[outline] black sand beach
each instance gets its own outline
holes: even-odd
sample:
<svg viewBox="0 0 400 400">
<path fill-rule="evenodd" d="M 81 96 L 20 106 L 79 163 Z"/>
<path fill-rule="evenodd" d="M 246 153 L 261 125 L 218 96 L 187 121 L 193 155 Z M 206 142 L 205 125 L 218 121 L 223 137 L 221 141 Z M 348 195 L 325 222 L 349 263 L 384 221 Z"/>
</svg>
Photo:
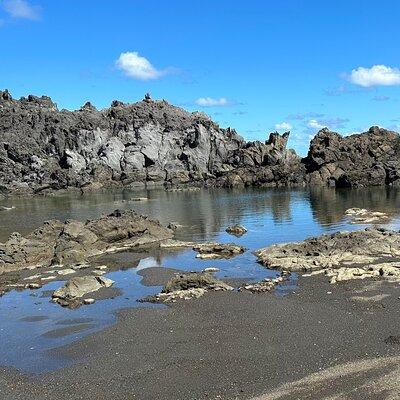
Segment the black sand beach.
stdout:
<svg viewBox="0 0 400 400">
<path fill-rule="evenodd" d="M 117 325 L 68 346 L 54 350 L 52 357 L 67 357 L 73 362 L 70 366 L 48 374 L 29 376 L 5 369 L 1 371 L 1 398 L 5 400 L 37 399 L 249 399 L 258 396 L 262 399 L 367 399 L 397 398 L 400 394 L 399 383 L 400 330 L 398 283 L 371 280 L 353 281 L 331 286 L 325 277 L 300 278 L 298 288 L 284 298 L 271 293 L 257 294 L 230 292 L 211 292 L 199 299 L 179 302 L 163 309 L 133 309 L 119 312 Z M 157 273 L 150 268 L 143 275 Z M 156 283 L 162 282 L 168 274 L 164 274 Z M 146 279 L 157 279 L 149 275 Z"/>
</svg>

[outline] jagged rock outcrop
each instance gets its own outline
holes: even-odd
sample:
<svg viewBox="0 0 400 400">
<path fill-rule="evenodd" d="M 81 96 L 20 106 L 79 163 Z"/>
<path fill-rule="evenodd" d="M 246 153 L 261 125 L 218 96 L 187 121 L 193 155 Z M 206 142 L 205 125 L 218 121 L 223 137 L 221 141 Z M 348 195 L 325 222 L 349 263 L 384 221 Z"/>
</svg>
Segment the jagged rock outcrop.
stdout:
<svg viewBox="0 0 400 400">
<path fill-rule="evenodd" d="M 311 185 L 320 184 L 327 184 L 332 186 L 345 187 L 383 185 L 387 184 L 394 185 L 400 185 L 400 138 L 397 133 L 374 126 L 370 128 L 368 132 L 343 137 L 337 133 L 323 129 L 312 139 L 307 157 L 303 160 L 308 176 L 308 180 Z"/>
<path fill-rule="evenodd" d="M 43 192 L 74 187 L 86 190 L 116 185 L 133 186 L 151 185 L 178 186 L 184 185 L 237 187 L 244 186 L 298 186 L 307 184 L 337 186 L 398 185 L 400 181 L 400 139 L 397 133 L 374 127 L 365 133 L 343 137 L 325 128 L 320 131 L 311 142 L 307 158 L 301 159 L 293 150 L 286 149 L 289 134 L 271 133 L 267 141 L 247 142 L 232 129 L 222 129 L 205 114 L 197 112 L 191 113 L 163 101 L 153 101 L 148 94 L 144 100 L 133 104 L 125 104 L 119 101 L 113 101 L 110 108 L 98 110 L 88 101 L 78 111 L 59 110 L 49 97 L 29 96 L 15 101 L 8 91 L 0 91 L 0 194 Z"/>
<path fill-rule="evenodd" d="M 162 226 L 159 222 L 151 220 L 144 216 L 140 216 L 133 211 L 122 212 L 115 210 L 114 212 L 106 216 L 84 222 L 73 220 L 62 222 L 58 220 L 51 220 L 25 237 L 17 233 L 13 233 L 5 243 L 0 243 L 0 275 L 5 272 L 15 271 L 27 268 L 32 268 L 53 265 L 73 265 L 86 262 L 89 257 L 96 256 L 108 252 L 112 252 L 134 248 L 155 243 L 172 238 L 174 232 Z"/>
<path fill-rule="evenodd" d="M 285 169 L 295 172 L 301 159 L 292 151 L 286 151 L 287 135 L 272 134 L 266 143 L 257 142 L 247 143 L 232 129 L 222 129 L 202 113 L 191 113 L 162 101 L 154 101 L 147 95 L 143 101 L 133 104 L 114 101 L 110 108 L 99 111 L 89 102 L 77 111 L 59 110 L 49 97 L 30 96 L 15 101 L 7 90 L 0 93 L 0 188 L 2 192 L 26 193 L 75 187 L 98 187 L 118 184 L 125 185 L 160 184 L 173 185 L 191 183 L 232 186 L 281 182 L 296 181 L 304 179 L 287 178 Z M 237 174 L 230 171 L 240 170 L 241 181 L 237 183 Z"/>
</svg>

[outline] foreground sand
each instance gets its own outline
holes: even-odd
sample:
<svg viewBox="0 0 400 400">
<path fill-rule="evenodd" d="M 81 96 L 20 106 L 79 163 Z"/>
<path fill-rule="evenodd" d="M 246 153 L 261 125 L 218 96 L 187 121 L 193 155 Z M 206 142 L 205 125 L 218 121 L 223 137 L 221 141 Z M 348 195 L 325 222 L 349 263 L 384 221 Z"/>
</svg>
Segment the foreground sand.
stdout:
<svg viewBox="0 0 400 400">
<path fill-rule="evenodd" d="M 73 363 L 69 367 L 47 374 L 31 377 L 5 369 L 0 372 L 0 398 L 6 400 L 31 399 L 70 399 L 253 399 L 396 399 L 400 397 L 400 346 L 395 337 L 400 334 L 399 301 L 399 283 L 369 280 L 347 282 L 331 286 L 325 277 L 300 278 L 298 289 L 283 298 L 270 293 L 258 294 L 230 292 L 211 292 L 199 299 L 177 303 L 163 309 L 134 309 L 122 311 L 116 325 L 67 347 L 53 350 L 53 357 L 67 357 Z M 169 274 L 150 269 L 143 272 L 148 283 L 163 283 Z M 391 335 L 393 340 L 384 342 Z"/>
</svg>

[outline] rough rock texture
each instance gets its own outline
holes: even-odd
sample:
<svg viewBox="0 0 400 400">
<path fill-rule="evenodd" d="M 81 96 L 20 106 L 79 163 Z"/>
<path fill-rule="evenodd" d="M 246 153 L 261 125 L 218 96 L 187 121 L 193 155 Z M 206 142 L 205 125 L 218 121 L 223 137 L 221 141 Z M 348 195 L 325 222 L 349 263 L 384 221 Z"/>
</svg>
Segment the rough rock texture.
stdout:
<svg viewBox="0 0 400 400">
<path fill-rule="evenodd" d="M 110 108 L 99 111 L 88 102 L 78 111 L 59 110 L 49 97 L 30 96 L 15 101 L 7 91 L 0 92 L 0 188 L 3 193 L 29 193 L 73 187 L 96 188 L 118 184 L 136 186 L 144 183 L 173 185 L 191 183 L 233 186 L 258 182 L 272 184 L 276 181 L 304 181 L 302 176 L 296 178 L 287 176 L 285 169 L 297 176 L 296 167 L 301 160 L 294 152 L 286 149 L 288 134 L 281 136 L 276 133 L 272 134 L 266 143 L 257 142 L 247 143 L 232 129 L 222 129 L 203 113 L 191 113 L 162 101 L 154 101 L 147 97 L 141 102 L 129 105 L 115 100 Z M 240 171 L 240 183 L 238 176 L 230 171 L 243 167 L 248 172 Z"/>
<path fill-rule="evenodd" d="M 162 292 L 153 296 L 148 296 L 140 301 L 157 302 L 174 302 L 179 299 L 187 300 L 188 299 L 200 297 L 210 290 L 217 291 L 223 291 L 231 290 L 235 289 L 232 287 L 208 273 L 191 273 L 178 275 L 167 282 Z"/>
<path fill-rule="evenodd" d="M 280 284 L 286 280 L 290 277 L 290 272 L 284 271 L 282 271 L 281 276 L 272 279 L 270 278 L 266 278 L 259 282 L 247 284 L 239 288 L 239 291 L 248 291 L 252 293 L 263 293 L 272 291 L 278 284 Z"/>
<path fill-rule="evenodd" d="M 306 167 L 309 184 L 326 184 L 339 187 L 383 185 L 387 184 L 396 185 L 400 184 L 400 138 L 397 133 L 374 126 L 370 128 L 368 132 L 343 137 L 337 133 L 323 129 L 312 139 L 307 157 L 302 161 Z"/>
<path fill-rule="evenodd" d="M 53 292 L 52 296 L 55 301 L 56 302 L 63 306 L 71 306 L 75 307 L 79 305 L 83 302 L 81 299 L 84 295 L 97 291 L 103 288 L 106 288 L 112 286 L 114 282 L 110 279 L 104 277 L 98 276 L 83 276 L 70 279 L 65 285 L 58 289 Z M 90 304 L 93 302 L 90 301 L 86 304 Z"/>
<path fill-rule="evenodd" d="M 228 259 L 236 256 L 243 253 L 246 249 L 244 247 L 230 243 L 226 244 L 218 243 L 204 243 L 193 246 L 193 250 L 197 251 L 198 253 L 196 257 L 203 259 Z"/>
<path fill-rule="evenodd" d="M 247 230 L 244 226 L 237 224 L 226 227 L 226 231 L 227 233 L 235 236 L 240 237 L 246 233 L 247 231 Z"/>
<path fill-rule="evenodd" d="M 385 213 L 376 211 L 372 211 L 365 209 L 356 208 L 352 208 L 346 210 L 345 214 L 350 218 L 350 222 L 354 224 L 384 224 L 390 222 L 390 217 Z"/>
<path fill-rule="evenodd" d="M 292 150 L 287 150 L 288 132 L 282 135 L 271 133 L 267 141 L 246 142 L 232 128 L 222 129 L 205 114 L 197 112 L 191 113 L 163 101 L 154 101 L 147 95 L 143 101 L 132 104 L 113 101 L 110 108 L 98 110 L 89 102 L 76 111 L 58 110 L 57 105 L 47 96 L 38 97 L 32 95 L 15 101 L 8 91 L 0 91 L 0 194 L 16 193 L 25 194 L 34 192 L 38 193 L 75 187 L 87 190 L 116 185 L 133 186 L 149 186 L 162 184 L 167 187 L 180 186 L 188 184 L 231 187 L 250 186 L 296 186 L 308 184 L 327 184 L 333 186 L 361 186 L 391 184 L 396 185 L 400 183 L 400 139 L 398 134 L 373 126 L 365 133 L 343 137 L 325 128 L 320 131 L 311 142 L 307 157 L 302 159 Z"/>
<path fill-rule="evenodd" d="M 117 210 L 106 216 L 84 222 L 70 220 L 63 222 L 53 219 L 23 238 L 19 233 L 13 233 L 5 243 L 0 243 L 0 273 L 28 268 L 57 264 L 68 265 L 82 264 L 89 257 L 107 252 L 111 252 L 153 243 L 173 237 L 173 232 L 154 221 L 130 211 L 121 212 Z"/>
<path fill-rule="evenodd" d="M 389 277 L 400 278 L 400 233 L 383 229 L 368 228 L 364 230 L 352 232 L 340 232 L 307 239 L 303 242 L 273 245 L 255 252 L 260 262 L 267 267 L 281 270 L 302 272 L 313 271 L 309 275 L 323 273 L 331 277 L 331 283 L 353 279 L 363 279 L 369 277 Z"/>
</svg>

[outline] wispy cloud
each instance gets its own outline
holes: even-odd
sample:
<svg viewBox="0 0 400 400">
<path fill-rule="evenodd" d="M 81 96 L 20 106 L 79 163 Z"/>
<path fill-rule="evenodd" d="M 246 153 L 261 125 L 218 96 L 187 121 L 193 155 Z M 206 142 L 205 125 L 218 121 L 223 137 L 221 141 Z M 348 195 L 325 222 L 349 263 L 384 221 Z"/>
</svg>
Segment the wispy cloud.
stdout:
<svg viewBox="0 0 400 400">
<path fill-rule="evenodd" d="M 116 61 L 117 68 L 121 70 L 125 75 L 131 78 L 141 80 L 152 80 L 157 79 L 173 72 L 173 68 L 169 68 L 161 70 L 153 66 L 149 60 L 142 56 L 140 56 L 138 52 L 124 52 L 126 53 L 121 53 L 119 57 Z"/>
<path fill-rule="evenodd" d="M 241 110 L 233 112 L 233 115 L 240 116 L 248 114 L 248 112 L 246 111 L 242 111 Z"/>
<path fill-rule="evenodd" d="M 387 101 L 391 98 L 389 96 L 381 95 L 377 95 L 373 97 L 372 100 L 381 102 L 383 101 Z"/>
<path fill-rule="evenodd" d="M 349 119 L 345 118 L 336 117 L 332 118 L 318 119 L 310 119 L 306 124 L 306 128 L 315 130 L 319 130 L 325 127 L 329 128 L 330 129 L 341 129 L 345 128 L 347 122 L 349 122 Z"/>
<path fill-rule="evenodd" d="M 369 68 L 363 67 L 359 67 L 352 70 L 348 78 L 353 84 L 358 85 L 363 87 L 384 86 L 389 86 L 400 85 L 400 70 L 397 68 L 390 67 L 383 65 L 375 65 Z"/>
<path fill-rule="evenodd" d="M 293 114 L 289 114 L 287 117 L 288 120 L 300 120 L 298 121 L 304 120 L 308 118 L 320 118 L 324 116 L 325 115 L 320 113 L 314 112 L 308 112 L 306 113 L 301 113 Z"/>
<path fill-rule="evenodd" d="M 233 105 L 233 102 L 224 97 L 217 98 L 207 97 L 201 97 L 196 100 L 195 99 L 195 104 L 202 107 L 221 107 Z"/>
<path fill-rule="evenodd" d="M 326 126 L 322 124 L 315 119 L 312 119 L 307 122 L 307 127 L 313 129 L 321 129 L 325 127 Z"/>
<path fill-rule="evenodd" d="M 279 123 L 275 124 L 275 129 L 278 130 L 283 130 L 288 131 L 292 129 L 292 125 L 286 122 L 281 122 L 283 123 Z"/>
<path fill-rule="evenodd" d="M 324 91 L 325 95 L 330 96 L 339 96 L 357 93 L 357 90 L 351 89 L 348 86 L 344 85 L 340 85 L 338 86 L 333 88 L 325 89 Z"/>
<path fill-rule="evenodd" d="M 13 18 L 33 20 L 39 20 L 41 16 L 41 10 L 39 6 L 31 5 L 28 1 L 22 0 L 3 0 L 2 5 L 3 9 Z"/>
</svg>

